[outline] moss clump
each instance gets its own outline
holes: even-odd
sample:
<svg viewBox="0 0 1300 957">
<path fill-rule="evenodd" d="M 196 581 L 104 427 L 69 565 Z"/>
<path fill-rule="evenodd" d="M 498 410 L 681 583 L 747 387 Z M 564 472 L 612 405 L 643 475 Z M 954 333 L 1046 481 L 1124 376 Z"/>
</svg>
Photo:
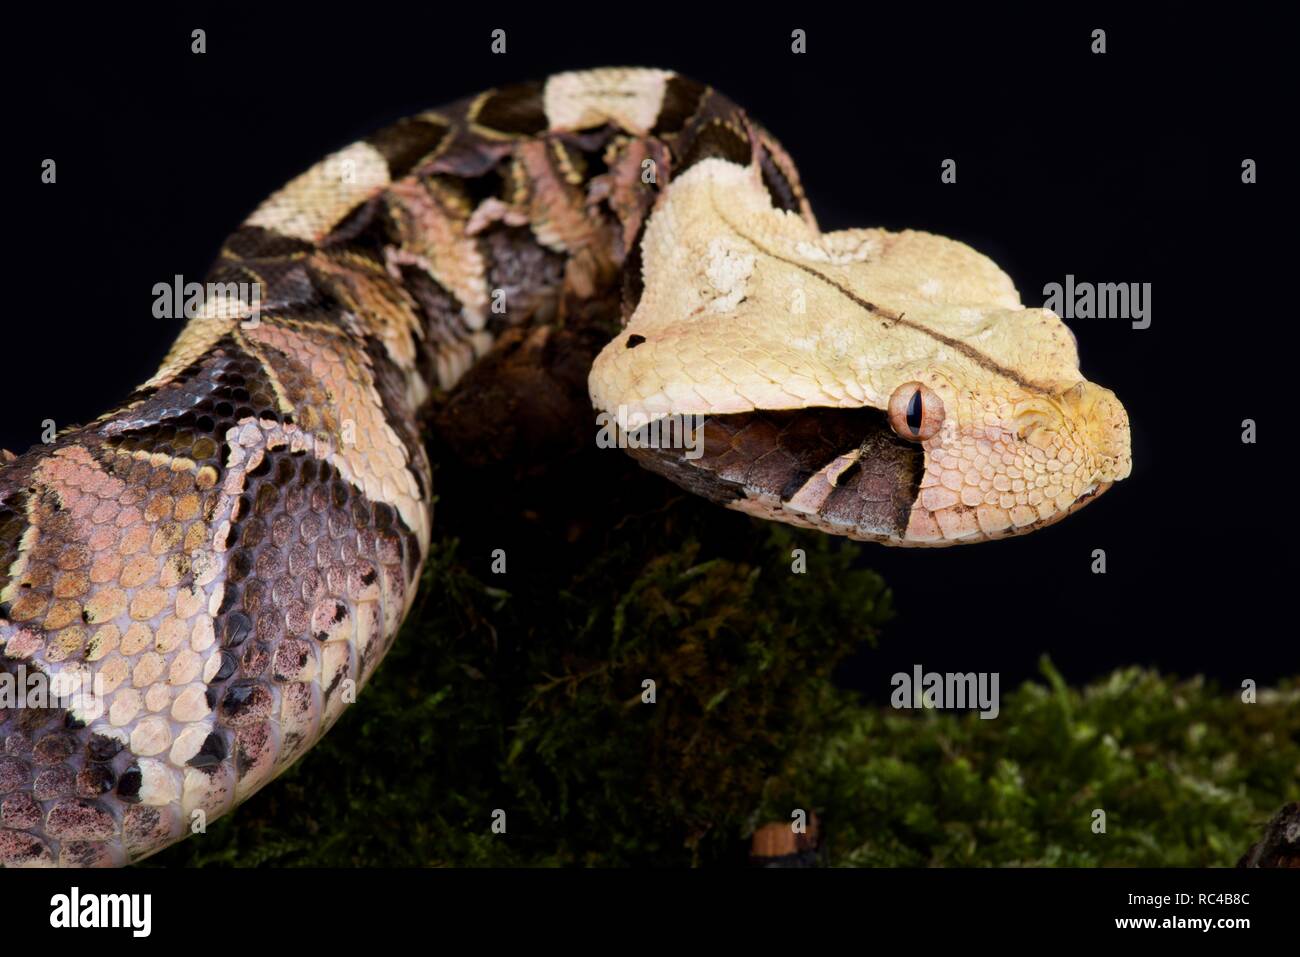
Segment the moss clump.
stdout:
<svg viewBox="0 0 1300 957">
<path fill-rule="evenodd" d="M 789 789 L 791 799 L 815 800 L 830 823 L 829 856 L 834 863 L 853 866 L 1100 866 L 1208 866 L 1233 864 L 1255 839 L 1271 814 L 1300 788 L 1300 690 L 1294 685 L 1263 693 L 1258 704 L 1243 704 L 1237 695 L 1220 693 L 1199 679 L 1178 683 L 1141 668 L 1122 669 L 1080 690 L 1069 688 L 1046 660 L 1042 661 L 1045 684 L 1027 683 L 1005 698 L 1000 719 L 985 722 L 976 716 L 849 708 L 843 715 L 845 723 L 805 756 L 791 776 L 803 786 Z M 1106 833 L 1093 833 L 1095 809 L 1105 811 Z"/>
</svg>

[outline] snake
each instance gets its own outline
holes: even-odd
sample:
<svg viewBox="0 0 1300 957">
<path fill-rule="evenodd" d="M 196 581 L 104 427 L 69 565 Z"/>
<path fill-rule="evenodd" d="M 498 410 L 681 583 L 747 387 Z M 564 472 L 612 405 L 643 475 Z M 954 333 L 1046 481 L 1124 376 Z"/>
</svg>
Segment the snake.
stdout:
<svg viewBox="0 0 1300 957">
<path fill-rule="evenodd" d="M 690 492 L 749 515 L 891 546 L 932 546 L 989 541 L 1039 530 L 1092 501 L 1131 472 L 1128 416 L 1113 392 L 1082 378 L 1075 337 L 1052 311 L 1024 306 L 1008 274 L 965 243 L 919 231 L 820 230 L 791 157 L 765 128 L 718 90 L 665 69 L 607 67 L 499 87 L 398 121 L 329 155 L 258 205 L 227 240 L 183 311 L 186 322 L 158 371 L 111 411 L 0 461 L 0 677 L 11 692 L 0 704 L 0 864 L 119 867 L 155 853 L 230 811 L 307 753 L 372 677 L 411 607 L 434 530 L 430 438 L 488 462 L 535 451 L 575 407 L 628 455 Z"/>
</svg>

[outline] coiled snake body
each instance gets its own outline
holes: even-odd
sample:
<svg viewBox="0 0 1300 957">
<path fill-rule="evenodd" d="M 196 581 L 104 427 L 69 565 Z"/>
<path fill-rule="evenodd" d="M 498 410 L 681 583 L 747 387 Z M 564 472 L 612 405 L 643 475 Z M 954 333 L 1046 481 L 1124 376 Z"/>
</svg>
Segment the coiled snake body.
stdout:
<svg viewBox="0 0 1300 957">
<path fill-rule="evenodd" d="M 873 229 L 819 233 L 790 158 L 764 129 L 716 91 L 663 70 L 611 69 L 566 74 L 485 93 L 396 123 L 322 161 L 263 203 L 224 244 L 201 302 L 157 373 L 114 411 L 0 464 L 0 672 L 29 690 L 46 681 L 50 696 L 0 701 L 0 863 L 116 866 L 154 853 L 244 800 L 313 746 L 375 671 L 410 606 L 431 533 L 432 475 L 418 424 L 431 402 L 451 424 L 490 414 L 490 371 L 530 354 L 525 345 L 593 325 L 615 335 L 590 367 L 590 399 L 629 432 L 665 416 L 705 416 L 697 449 L 634 448 L 641 462 L 695 492 L 749 513 L 884 543 L 918 545 L 985 540 L 1037 528 L 1071 511 L 1129 473 L 1127 418 L 1114 395 L 1079 376 L 1073 337 L 1050 311 L 1023 308 L 1010 281 L 992 262 L 951 239 Z"/>
</svg>

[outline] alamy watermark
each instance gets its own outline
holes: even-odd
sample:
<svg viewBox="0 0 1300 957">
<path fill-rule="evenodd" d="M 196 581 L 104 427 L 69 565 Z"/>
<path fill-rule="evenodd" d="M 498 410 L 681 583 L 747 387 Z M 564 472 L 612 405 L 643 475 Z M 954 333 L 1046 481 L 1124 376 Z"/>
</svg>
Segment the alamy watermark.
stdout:
<svg viewBox="0 0 1300 957">
<path fill-rule="evenodd" d="M 94 928 L 116 928 L 129 929 L 135 938 L 149 937 L 151 930 L 152 895 L 148 893 L 82 893 L 78 886 L 72 886 L 68 894 L 54 894 L 50 899 L 50 927 L 58 929 Z"/>
<path fill-rule="evenodd" d="M 1000 712 L 999 672 L 944 673 L 926 671 L 917 663 L 911 673 L 900 672 L 893 675 L 890 682 L 894 689 L 891 698 L 891 706 L 897 709 L 951 709 L 955 710 L 978 709 L 981 719 L 995 719 Z"/>
<path fill-rule="evenodd" d="M 702 457 L 704 450 L 704 430 L 705 416 L 698 414 L 671 414 L 652 419 L 644 413 L 629 413 L 625 406 L 620 406 L 617 413 L 602 412 L 597 415 L 596 421 L 599 428 L 596 441 L 598 448 L 640 449 L 684 449 L 684 459 L 695 460 Z"/>
<path fill-rule="evenodd" d="M 262 305 L 262 284 L 258 282 L 185 282 L 182 275 L 176 274 L 171 282 L 158 282 L 153 287 L 153 316 L 160 319 L 193 318 L 200 317 L 241 319 L 245 327 L 252 328 L 259 324 Z"/>
<path fill-rule="evenodd" d="M 99 717 L 104 713 L 104 676 L 99 672 L 91 679 L 88 672 L 62 672 L 52 675 L 39 670 L 28 670 L 24 663 L 11 670 L 0 671 L 0 711 L 11 709 L 59 709 L 69 711 L 86 722 Z"/>
<path fill-rule="evenodd" d="M 1054 312 L 1063 319 L 1114 318 L 1130 319 L 1133 329 L 1147 329 L 1151 323 L 1151 283 L 1106 283 L 1076 282 L 1073 274 L 1067 274 L 1064 283 L 1048 283 L 1043 287 L 1044 307 Z"/>
</svg>

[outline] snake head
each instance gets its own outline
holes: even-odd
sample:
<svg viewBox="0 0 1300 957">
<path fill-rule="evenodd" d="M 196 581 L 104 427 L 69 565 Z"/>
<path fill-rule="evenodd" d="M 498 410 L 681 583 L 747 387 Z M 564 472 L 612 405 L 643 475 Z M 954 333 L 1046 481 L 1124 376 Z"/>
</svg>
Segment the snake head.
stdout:
<svg viewBox="0 0 1300 957">
<path fill-rule="evenodd" d="M 774 208 L 757 169 L 709 158 L 674 180 L 648 223 L 642 245 L 644 289 L 624 331 L 598 355 L 588 381 L 594 405 L 632 433 L 643 421 L 701 419 L 699 448 L 693 456 L 642 442 L 632 453 L 640 462 L 688 489 L 747 513 L 856 538 L 900 545 L 942 545 L 1018 535 L 1055 521 L 1098 496 L 1131 471 L 1127 414 L 1115 394 L 1080 375 L 1075 337 L 1054 313 L 1023 306 L 1010 278 L 987 258 L 959 242 L 925 233 L 856 229 L 823 234 L 810 219 Z"/>
</svg>

